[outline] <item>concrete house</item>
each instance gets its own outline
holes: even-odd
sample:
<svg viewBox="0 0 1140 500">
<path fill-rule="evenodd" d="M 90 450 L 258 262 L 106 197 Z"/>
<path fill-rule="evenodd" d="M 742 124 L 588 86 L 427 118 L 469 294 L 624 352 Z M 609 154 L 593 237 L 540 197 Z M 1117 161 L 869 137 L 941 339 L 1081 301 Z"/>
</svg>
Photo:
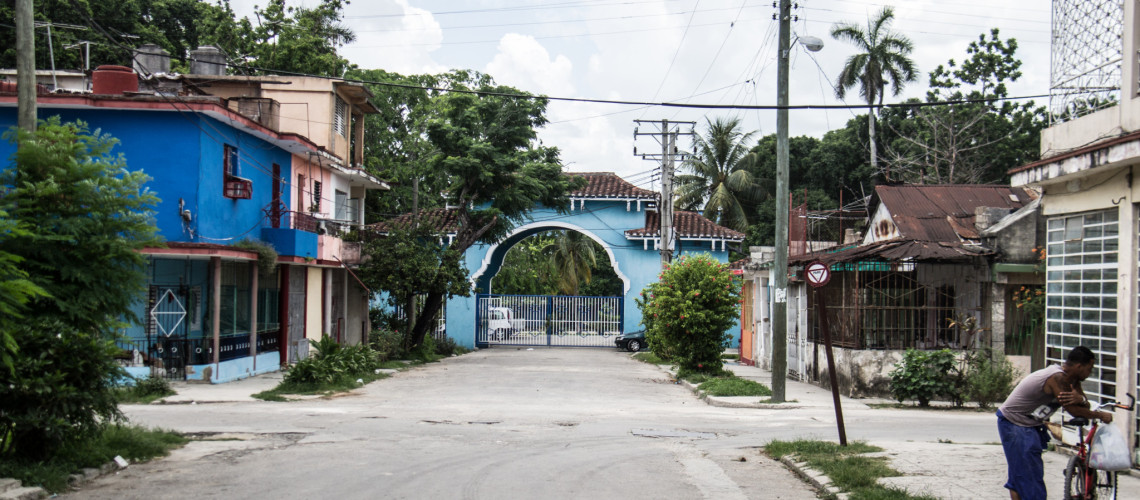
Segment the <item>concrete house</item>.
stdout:
<svg viewBox="0 0 1140 500">
<path fill-rule="evenodd" d="M 1140 48 L 1140 7 L 1134 2 L 1100 2 L 1108 16 L 1061 16 L 1053 21 L 1058 34 L 1089 32 L 1090 26 L 1107 35 L 1079 46 L 1065 42 L 1070 38 L 1054 36 L 1052 90 L 1050 101 L 1051 125 L 1041 133 L 1041 160 L 1010 170 L 1012 186 L 1030 186 L 1043 190 L 1041 204 L 1047 226 L 1045 355 L 1048 363 L 1060 363 L 1071 348 L 1080 344 L 1093 350 L 1100 362 L 1082 387 L 1091 400 L 1113 399 L 1127 402 L 1129 396 L 1136 397 L 1140 365 L 1137 330 L 1140 265 L 1137 248 L 1140 159 L 1140 62 L 1135 55 Z M 1131 418 L 1118 418 L 1113 423 L 1126 430 L 1136 450 L 1138 414 L 1117 413 Z M 1070 89 L 1098 81 L 1096 88 L 1108 89 L 1088 100 L 1089 95 L 1074 95 Z"/>
<path fill-rule="evenodd" d="M 1015 305 L 1008 299 L 1016 288 L 1041 280 L 1032 263 L 1037 239 L 1036 194 L 1025 189 L 982 185 L 878 185 L 868 205 L 867 234 L 857 243 L 788 257 L 793 276 L 788 287 L 788 374 L 800 380 L 817 382 L 828 379 L 816 300 L 823 300 L 833 341 L 840 387 L 848 395 L 888 395 L 888 374 L 907 349 L 973 349 L 987 346 L 1006 353 L 1007 332 L 1013 325 L 1005 319 Z M 744 267 L 752 286 L 746 288 L 746 322 L 754 337 L 745 361 L 770 366 L 772 327 L 770 323 L 769 261 L 761 248 L 755 260 Z M 799 273 L 807 264 L 818 261 L 829 265 L 832 279 L 818 290 L 806 285 Z M 1018 361 L 1029 367 L 1031 341 L 1025 342 L 1026 356 Z"/>
<path fill-rule="evenodd" d="M 321 133 L 319 141 L 280 126 L 281 118 L 273 110 L 290 101 L 287 93 L 259 101 L 260 108 L 237 96 L 221 97 L 196 88 L 192 77 L 167 75 L 161 61 L 151 61 L 152 75 L 140 77 L 128 67 L 101 67 L 92 73 L 92 89 L 60 90 L 37 96 L 40 117 L 59 115 L 64 121 L 82 120 L 115 137 L 130 169 L 143 171 L 153 179 L 146 186 L 161 199 L 155 216 L 160 235 L 168 242 L 164 247 L 147 249 L 149 283 L 147 296 L 139 298 L 136 313 L 144 324 L 126 329 L 123 349 L 130 353 L 128 369 L 137 374 L 160 374 L 169 378 L 223 382 L 275 370 L 307 353 L 307 339 L 328 333 L 347 343 L 358 343 L 367 335 L 367 292 L 352 278 L 350 267 L 359 260 L 359 251 L 343 243 L 340 235 L 362 221 L 363 198 L 368 190 L 386 189 L 386 185 L 360 170 L 349 154 L 347 132 L 331 127 L 339 108 L 345 121 L 373 110 L 359 90 L 340 91 L 335 82 L 324 81 L 328 106 L 305 105 L 313 132 Z M 233 244 L 248 240 L 270 245 L 279 253 L 271 273 L 258 272 L 259 253 Z M 0 128 L 16 125 L 16 92 L 0 92 Z M 323 134 L 330 129 L 341 134 L 340 142 Z M 0 152 L 7 158 L 13 145 L 4 143 Z"/>
</svg>

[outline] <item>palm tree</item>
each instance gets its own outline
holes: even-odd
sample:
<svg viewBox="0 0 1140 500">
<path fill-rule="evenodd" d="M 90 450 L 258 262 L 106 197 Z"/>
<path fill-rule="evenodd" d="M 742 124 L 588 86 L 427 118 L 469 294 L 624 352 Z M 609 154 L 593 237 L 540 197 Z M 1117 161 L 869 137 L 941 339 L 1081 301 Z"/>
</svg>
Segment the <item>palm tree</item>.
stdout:
<svg viewBox="0 0 1140 500">
<path fill-rule="evenodd" d="M 866 30 L 853 23 L 839 23 L 831 29 L 831 36 L 838 40 L 846 40 L 854 44 L 860 52 L 848 58 L 837 80 L 836 95 L 842 99 L 848 90 L 858 85 L 861 97 L 867 102 L 869 111 L 869 136 L 871 164 L 874 171 L 878 171 L 877 151 L 875 137 L 875 103 L 882 105 L 884 92 L 887 82 L 891 84 L 893 95 L 897 96 L 905 83 L 915 81 L 917 77 L 915 63 L 907 57 L 913 51 L 913 45 L 907 37 L 890 31 L 888 26 L 894 17 L 893 8 L 886 5 L 874 18 L 868 20 Z M 885 176 L 889 181 L 889 166 Z"/>
<path fill-rule="evenodd" d="M 581 233 L 574 231 L 561 231 L 550 244 L 543 249 L 543 253 L 549 257 L 555 273 L 555 281 L 558 288 L 563 294 L 572 295 L 577 295 L 580 284 L 589 283 L 591 279 L 591 270 L 596 263 L 595 242 Z"/>
<path fill-rule="evenodd" d="M 705 217 L 725 227 L 739 231 L 747 230 L 748 222 L 744 205 L 754 203 L 765 196 L 760 184 L 751 171 L 756 162 L 756 155 L 750 152 L 748 142 L 754 132 L 745 133 L 740 131 L 740 118 L 718 118 L 714 121 L 707 120 L 707 130 L 705 135 L 695 137 L 695 154 L 684 162 L 682 167 L 691 173 L 676 176 L 677 208 L 683 210 L 702 210 Z"/>
</svg>

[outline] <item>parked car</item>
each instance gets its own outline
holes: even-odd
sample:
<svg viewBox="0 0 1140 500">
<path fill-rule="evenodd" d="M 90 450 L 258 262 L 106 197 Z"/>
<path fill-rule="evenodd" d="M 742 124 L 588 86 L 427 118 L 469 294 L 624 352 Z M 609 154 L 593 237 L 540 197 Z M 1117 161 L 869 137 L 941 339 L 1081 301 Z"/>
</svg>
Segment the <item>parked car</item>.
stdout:
<svg viewBox="0 0 1140 500">
<path fill-rule="evenodd" d="M 509 308 L 505 307 L 488 307 L 487 329 L 490 340 L 502 340 L 511 336 L 522 329 L 523 320 L 515 319 L 513 311 Z"/>
<path fill-rule="evenodd" d="M 645 330 L 639 330 L 641 331 L 629 332 L 616 336 L 615 343 L 617 348 L 626 350 L 632 352 L 637 352 L 646 347 Z"/>
</svg>

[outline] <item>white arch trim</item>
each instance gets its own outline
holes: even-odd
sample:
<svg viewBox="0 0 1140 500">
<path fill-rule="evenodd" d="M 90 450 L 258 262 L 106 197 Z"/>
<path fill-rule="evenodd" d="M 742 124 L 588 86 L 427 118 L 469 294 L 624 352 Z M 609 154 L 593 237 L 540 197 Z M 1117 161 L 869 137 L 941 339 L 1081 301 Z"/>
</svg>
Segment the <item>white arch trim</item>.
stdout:
<svg viewBox="0 0 1140 500">
<path fill-rule="evenodd" d="M 595 234 L 577 225 L 559 221 L 545 221 L 543 222 L 535 222 L 517 227 L 512 231 L 508 238 L 530 230 L 542 228 L 558 228 L 572 230 L 583 234 L 595 241 L 604 249 L 616 274 L 623 283 L 623 295 L 628 293 L 631 286 L 629 278 L 624 275 L 620 269 L 619 264 L 610 246 Z M 487 271 L 492 257 L 500 243 L 495 243 L 489 247 L 481 263 L 481 267 L 474 273 L 470 279 L 473 289 L 479 278 Z"/>
</svg>

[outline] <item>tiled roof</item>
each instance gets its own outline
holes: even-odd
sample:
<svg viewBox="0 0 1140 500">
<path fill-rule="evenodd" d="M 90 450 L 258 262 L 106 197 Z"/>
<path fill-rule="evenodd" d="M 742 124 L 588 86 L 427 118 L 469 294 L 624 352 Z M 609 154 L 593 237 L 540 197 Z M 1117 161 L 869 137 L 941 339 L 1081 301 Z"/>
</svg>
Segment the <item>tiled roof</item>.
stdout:
<svg viewBox="0 0 1140 500">
<path fill-rule="evenodd" d="M 584 177 L 588 182 L 587 186 L 572 192 L 568 195 L 572 198 L 608 198 L 631 199 L 644 199 L 655 200 L 658 193 L 637 187 L 621 178 L 612 172 L 587 172 L 583 173 L 568 173 L 568 175 Z"/>
<path fill-rule="evenodd" d="M 907 240 L 935 242 L 957 242 L 963 239 L 978 239 L 974 224 L 976 207 L 1008 208 L 1014 211 L 1031 202 L 1034 197 L 1026 189 L 996 185 L 881 185 L 876 187 L 874 196 L 870 204 L 872 210 L 877 203 L 884 205 L 889 212 L 901 238 Z"/>
<path fill-rule="evenodd" d="M 458 213 L 456 209 L 442 208 L 420 210 L 419 224 L 424 225 L 430 225 L 439 233 L 455 235 L 458 231 Z M 371 224 L 364 227 L 378 233 L 386 233 L 395 228 L 404 227 L 410 227 L 413 223 L 413 214 L 409 213 L 391 219 Z"/>
<path fill-rule="evenodd" d="M 959 242 L 938 242 L 894 239 L 838 250 L 827 250 L 801 255 L 789 256 L 789 264 L 805 265 L 814 261 L 820 261 L 828 265 L 841 262 L 906 261 L 935 262 L 968 262 L 977 257 L 994 254 L 991 250 Z"/>
<path fill-rule="evenodd" d="M 717 225 L 700 214 L 695 212 L 677 211 L 674 215 L 674 227 L 678 237 L 687 239 L 704 238 L 720 239 L 732 241 L 743 241 L 746 236 L 742 233 Z M 645 238 L 658 237 L 660 230 L 660 219 L 657 211 L 646 211 L 646 227 L 625 231 L 627 238 Z"/>
</svg>

